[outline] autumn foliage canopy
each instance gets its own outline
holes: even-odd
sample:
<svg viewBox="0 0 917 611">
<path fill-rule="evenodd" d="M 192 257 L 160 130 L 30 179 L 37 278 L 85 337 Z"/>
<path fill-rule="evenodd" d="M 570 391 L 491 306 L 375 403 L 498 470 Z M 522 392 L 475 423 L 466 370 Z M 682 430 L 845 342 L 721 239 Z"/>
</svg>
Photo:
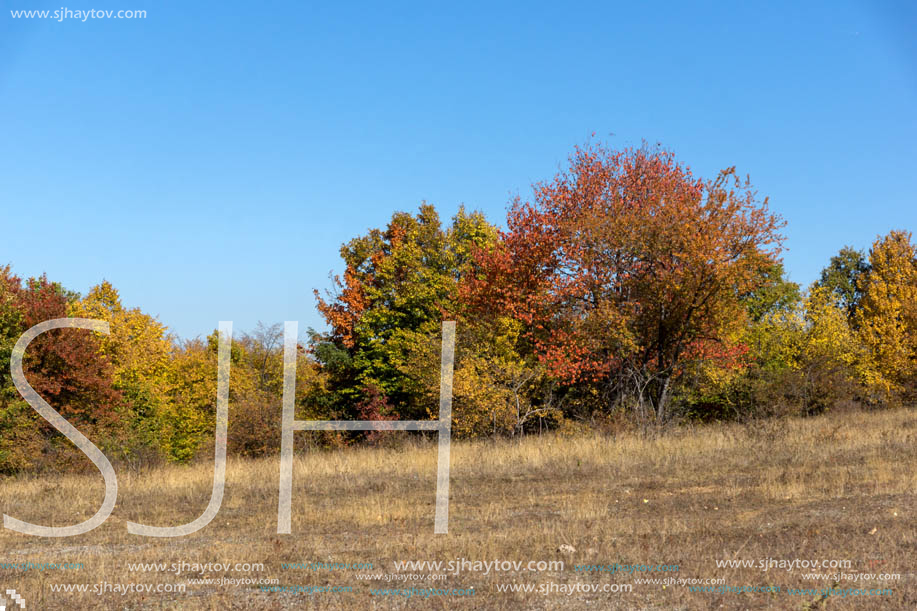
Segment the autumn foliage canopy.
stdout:
<svg viewBox="0 0 917 611">
<path fill-rule="evenodd" d="M 669 151 L 651 147 L 616 150 L 593 143 L 576 149 L 554 178 L 535 185 L 530 197 L 511 200 L 503 229 L 463 207 L 445 223 L 432 205 L 423 203 L 415 214 L 396 211 L 384 228 L 372 228 L 341 246 L 342 268 L 328 291 L 314 292 L 326 329 L 312 330 L 298 348 L 296 419 L 377 420 L 436 418 L 438 408 L 440 329 L 442 320 L 457 320 L 452 432 L 456 437 L 517 436 L 553 430 L 563 432 L 636 426 L 658 431 L 677 422 L 807 415 L 852 406 L 872 408 L 902 405 L 917 399 L 917 252 L 909 232 L 897 229 L 877 238 L 867 252 L 846 245 L 828 262 L 819 279 L 805 291 L 786 277 L 781 260 L 783 222 L 732 166 L 707 179 L 696 176 Z M 40 395 L 120 464 L 137 465 L 164 460 L 185 462 L 211 454 L 215 417 L 217 334 L 181 341 L 157 318 L 123 304 L 116 288 L 104 280 L 82 297 L 43 277 L 25 280 L 0 267 L 0 422 L 0 473 L 91 466 L 84 456 L 49 426 L 19 397 L 8 370 L 12 347 L 25 330 L 45 320 L 70 316 L 106 320 L 111 334 L 64 328 L 38 336 L 24 357 L 25 376 Z M 273 453 L 279 446 L 283 363 L 281 326 L 260 324 L 253 332 L 235 334 L 231 350 L 229 452 L 247 457 Z M 405 433 L 313 432 L 297 438 L 321 446 L 390 442 Z"/>
<path fill-rule="evenodd" d="M 536 185 L 533 201 L 513 201 L 507 220 L 508 229 L 491 249 L 478 254 L 479 274 L 466 284 L 466 294 L 475 309 L 484 314 L 500 312 L 526 323 L 535 350 L 551 376 L 562 382 L 600 384 L 623 392 L 636 390 L 638 399 L 646 401 L 662 419 L 674 379 L 683 372 L 689 359 L 714 358 L 727 362 L 743 349 L 734 341 L 746 314 L 740 297 L 758 288 L 779 253 L 781 222 L 729 168 L 713 181 L 698 180 L 666 151 L 629 150 L 617 152 L 597 147 L 576 150 L 568 168 L 548 183 Z"/>
</svg>

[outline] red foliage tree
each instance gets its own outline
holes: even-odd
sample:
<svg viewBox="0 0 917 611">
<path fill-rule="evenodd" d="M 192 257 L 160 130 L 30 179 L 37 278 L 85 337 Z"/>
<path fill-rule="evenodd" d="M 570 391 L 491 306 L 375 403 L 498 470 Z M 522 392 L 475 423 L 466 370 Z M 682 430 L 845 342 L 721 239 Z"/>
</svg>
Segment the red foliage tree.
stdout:
<svg viewBox="0 0 917 611">
<path fill-rule="evenodd" d="M 123 403 L 121 393 L 112 387 L 112 366 L 99 352 L 98 342 L 91 331 L 79 329 L 57 329 L 40 334 L 29 345 L 23 358 L 23 368 L 26 379 L 36 392 L 70 422 L 85 432 L 85 427 L 104 434 L 112 434 L 120 423 L 119 409 Z M 13 295 L 13 302 L 22 315 L 22 331 L 50 319 L 67 317 L 68 298 L 59 284 L 50 283 L 44 275 L 38 279 L 31 279 L 24 284 L 16 280 L 8 285 Z"/>
<path fill-rule="evenodd" d="M 704 182 L 678 163 L 670 152 L 646 149 L 613 151 L 598 146 L 575 149 L 568 169 L 557 174 L 552 182 L 536 184 L 532 203 L 516 199 L 508 212 L 507 229 L 496 246 L 478 253 L 478 273 L 465 281 L 464 298 L 479 312 L 508 314 L 526 323 L 537 354 L 556 378 L 567 383 L 605 383 L 636 395 L 641 411 L 650 408 L 653 419 L 664 421 L 674 379 L 681 373 L 687 360 L 718 352 L 732 356 L 736 351 L 728 346 L 730 333 L 746 316 L 739 297 L 757 288 L 779 253 L 781 220 L 767 210 L 767 202 L 759 203 L 748 181 L 739 181 L 733 168 L 723 171 L 716 180 Z M 712 344 L 724 344 L 720 351 L 712 350 Z"/>
</svg>

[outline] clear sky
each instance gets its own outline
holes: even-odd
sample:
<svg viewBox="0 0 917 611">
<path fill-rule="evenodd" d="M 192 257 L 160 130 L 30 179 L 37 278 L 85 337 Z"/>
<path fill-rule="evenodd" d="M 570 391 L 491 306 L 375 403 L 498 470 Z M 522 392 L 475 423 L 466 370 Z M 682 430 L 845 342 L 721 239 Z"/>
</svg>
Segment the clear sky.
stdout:
<svg viewBox="0 0 917 611">
<path fill-rule="evenodd" d="M 290 319 L 322 329 L 311 290 L 327 288 L 329 271 L 341 272 L 340 244 L 427 200 L 449 218 L 462 202 L 502 225 L 509 197 L 529 194 L 531 183 L 552 177 L 576 144 L 587 143 L 591 133 L 615 147 L 660 142 L 703 177 L 735 164 L 788 222 L 785 261 L 792 280 L 808 285 L 840 246 L 865 247 L 892 228 L 917 229 L 917 8 L 908 2 L 769 2 L 752 9 L 743 3 L 537 2 L 495 3 L 268 3 L 77 0 L 71 2 L 0 1 L 0 209 L 3 229 L 0 259 L 22 277 L 43 273 L 80 293 L 106 278 L 120 290 L 124 303 L 154 314 L 184 338 L 207 333 L 221 320 L 234 320 L 237 330 Z M 11 9 L 147 10 L 146 19 L 13 19 Z"/>
</svg>

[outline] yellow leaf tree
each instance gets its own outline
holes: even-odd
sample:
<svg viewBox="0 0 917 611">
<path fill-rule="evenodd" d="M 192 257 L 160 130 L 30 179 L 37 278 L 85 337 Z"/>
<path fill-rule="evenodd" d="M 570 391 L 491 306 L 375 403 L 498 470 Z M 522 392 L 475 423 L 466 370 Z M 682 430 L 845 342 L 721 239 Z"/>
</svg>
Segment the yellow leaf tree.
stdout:
<svg viewBox="0 0 917 611">
<path fill-rule="evenodd" d="M 164 324 L 137 308 L 125 308 L 116 289 L 106 280 L 91 289 L 85 297 L 70 306 L 70 315 L 108 321 L 110 328 L 110 335 L 99 334 L 99 350 L 113 364 L 113 382 L 115 387 L 123 392 L 133 411 L 130 417 L 135 434 L 133 438 L 141 445 L 156 447 L 168 454 L 168 445 L 162 437 L 165 424 L 171 417 L 175 407 L 171 403 L 171 375 L 174 364 L 174 352 L 172 338 Z"/>
<path fill-rule="evenodd" d="M 869 269 L 860 279 L 861 302 L 855 317 L 855 323 L 864 342 L 870 351 L 875 367 L 869 379 L 870 386 L 889 402 L 914 393 L 917 373 L 917 255 L 909 232 L 893 231 L 875 241 L 869 255 Z"/>
</svg>

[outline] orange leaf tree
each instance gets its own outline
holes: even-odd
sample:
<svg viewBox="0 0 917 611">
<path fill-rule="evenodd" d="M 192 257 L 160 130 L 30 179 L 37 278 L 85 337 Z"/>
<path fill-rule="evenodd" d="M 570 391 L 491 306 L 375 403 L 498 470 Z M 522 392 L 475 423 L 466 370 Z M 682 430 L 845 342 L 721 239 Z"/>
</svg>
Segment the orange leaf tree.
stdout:
<svg viewBox="0 0 917 611">
<path fill-rule="evenodd" d="M 513 315 L 527 325 L 535 351 L 555 378 L 569 385 L 582 384 L 601 389 L 610 400 L 632 399 L 641 416 L 660 423 L 668 419 L 673 387 L 689 360 L 735 357 L 736 347 L 730 340 L 747 315 L 742 297 L 758 289 L 779 260 L 781 219 L 768 211 L 767 201 L 759 202 L 747 179 L 742 182 L 731 167 L 709 182 L 695 177 L 668 152 L 645 148 L 613 151 L 600 146 L 577 147 L 566 168 L 548 182 L 535 185 L 533 201 L 514 200 L 509 211 L 506 230 L 495 245 L 478 253 L 478 272 L 466 280 L 465 297 L 478 311 Z"/>
</svg>

